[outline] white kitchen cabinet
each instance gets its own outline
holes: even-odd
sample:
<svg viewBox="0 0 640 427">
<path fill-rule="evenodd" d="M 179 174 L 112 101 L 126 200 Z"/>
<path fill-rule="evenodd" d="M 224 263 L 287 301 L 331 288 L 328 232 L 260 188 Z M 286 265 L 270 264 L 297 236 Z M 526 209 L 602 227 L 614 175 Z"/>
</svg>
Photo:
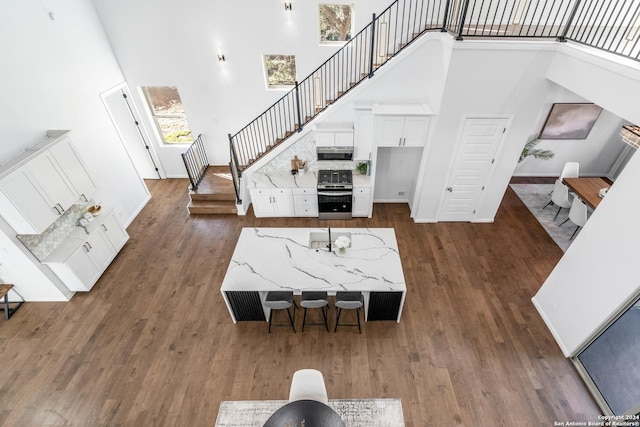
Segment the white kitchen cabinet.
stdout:
<svg viewBox="0 0 640 427">
<path fill-rule="evenodd" d="M 377 137 L 377 147 L 420 147 L 425 145 L 427 135 L 429 119 L 426 117 L 380 116 L 375 118 L 375 134 Z"/>
<path fill-rule="evenodd" d="M 334 127 L 320 128 L 315 130 L 316 146 L 320 147 L 335 146 L 343 147 L 347 146 L 351 147 L 354 146 L 354 133 L 353 126 L 349 127 Z"/>
<path fill-rule="evenodd" d="M 0 213 L 17 234 L 40 234 L 56 220 L 62 212 L 53 205 L 48 197 L 37 183 L 27 168 L 23 166 L 0 181 L 0 190 L 2 194 L 2 203 L 0 203 Z"/>
<path fill-rule="evenodd" d="M 372 204 L 371 199 L 371 191 L 369 187 L 354 187 L 353 192 L 352 215 L 355 217 L 370 217 L 371 215 Z"/>
<path fill-rule="evenodd" d="M 90 234 L 82 234 L 80 241 L 76 233 L 71 237 L 72 241 L 81 243 L 63 257 L 46 263 L 63 282 L 67 288 L 73 291 L 89 291 L 100 277 L 127 241 L 129 237 L 112 213 L 101 217 L 96 217 L 87 228 Z"/>
<path fill-rule="evenodd" d="M 84 201 L 88 201 L 94 194 L 97 188 L 87 169 L 74 148 L 69 138 L 65 138 L 51 147 L 50 151 L 60 168 L 64 173 L 75 190 L 76 193 L 84 198 Z"/>
<path fill-rule="evenodd" d="M 318 211 L 317 188 L 293 188 L 293 194 L 295 215 L 303 217 L 318 217 Z"/>
<path fill-rule="evenodd" d="M 100 227 L 111 244 L 116 252 L 117 252 L 122 248 L 129 238 L 129 236 L 121 225 L 117 220 L 114 215 L 107 215 L 101 223 Z"/>
<path fill-rule="evenodd" d="M 373 124 L 374 122 L 371 110 L 358 110 L 355 112 L 354 135 L 354 160 L 370 160 L 373 140 Z"/>
<path fill-rule="evenodd" d="M 294 216 L 295 211 L 294 207 L 292 189 L 290 188 L 280 188 L 276 189 L 254 189 L 250 190 L 251 197 L 255 216 L 260 217 L 285 216 Z"/>
<path fill-rule="evenodd" d="M 11 161 L 2 166 L 0 173 L 0 188 L 2 203 L 0 203 L 0 213 L 18 234 L 41 234 L 83 195 L 87 196 L 84 201 L 95 192 L 96 186 L 74 149 L 69 138 L 62 133 L 54 132 L 33 148 L 26 150 Z"/>
</svg>

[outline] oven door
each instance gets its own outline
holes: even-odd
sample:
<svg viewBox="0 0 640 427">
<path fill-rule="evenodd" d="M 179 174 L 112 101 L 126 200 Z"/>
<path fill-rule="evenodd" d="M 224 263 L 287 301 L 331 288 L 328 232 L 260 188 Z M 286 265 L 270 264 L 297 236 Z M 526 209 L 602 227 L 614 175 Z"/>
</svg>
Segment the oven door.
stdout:
<svg viewBox="0 0 640 427">
<path fill-rule="evenodd" d="M 352 200 L 353 194 L 351 190 L 318 190 L 318 199 L 319 219 L 348 219 L 352 218 Z"/>
</svg>

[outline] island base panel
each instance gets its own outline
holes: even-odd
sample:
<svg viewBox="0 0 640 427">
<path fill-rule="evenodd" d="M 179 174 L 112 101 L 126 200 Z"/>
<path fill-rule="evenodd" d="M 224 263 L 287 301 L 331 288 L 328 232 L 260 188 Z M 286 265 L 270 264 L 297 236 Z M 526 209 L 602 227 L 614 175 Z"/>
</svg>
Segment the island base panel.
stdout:
<svg viewBox="0 0 640 427">
<path fill-rule="evenodd" d="M 260 297 L 259 292 L 251 291 L 227 291 L 225 294 L 229 303 L 230 308 L 233 312 L 236 322 L 243 321 L 266 321 L 264 311 Z"/>
<path fill-rule="evenodd" d="M 369 296 L 367 316 L 367 321 L 384 321 L 389 320 L 396 321 L 398 320 L 401 307 L 403 292 L 369 292 Z"/>
</svg>

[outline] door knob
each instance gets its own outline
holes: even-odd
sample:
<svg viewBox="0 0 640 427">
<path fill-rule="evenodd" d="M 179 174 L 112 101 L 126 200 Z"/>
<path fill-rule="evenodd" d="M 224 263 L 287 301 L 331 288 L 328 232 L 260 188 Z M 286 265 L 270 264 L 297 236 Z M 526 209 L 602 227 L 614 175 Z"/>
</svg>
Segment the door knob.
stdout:
<svg viewBox="0 0 640 427">
<path fill-rule="evenodd" d="M 452 187 L 448 187 L 445 189 L 449 192 L 452 192 Z"/>
</svg>

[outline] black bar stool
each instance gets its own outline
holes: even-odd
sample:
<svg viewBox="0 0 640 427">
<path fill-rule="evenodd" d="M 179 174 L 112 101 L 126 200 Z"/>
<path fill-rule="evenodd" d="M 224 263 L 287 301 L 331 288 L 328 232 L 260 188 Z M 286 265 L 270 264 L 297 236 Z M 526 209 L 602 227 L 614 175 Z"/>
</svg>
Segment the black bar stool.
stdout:
<svg viewBox="0 0 640 427">
<path fill-rule="evenodd" d="M 335 305 L 338 309 L 334 331 L 336 332 L 338 326 L 357 326 L 360 334 L 361 333 L 360 314 L 360 309 L 364 304 L 364 297 L 362 292 L 337 292 L 335 298 Z M 341 313 L 343 309 L 350 310 L 356 310 L 357 323 L 339 323 Z"/>
<path fill-rule="evenodd" d="M 291 326 L 295 334 L 295 327 L 294 323 L 296 306 L 293 297 L 293 291 L 269 291 L 263 304 L 265 307 L 270 309 L 269 320 L 268 319 L 269 326 L 268 331 L 271 332 L 271 326 L 288 326 L 288 324 L 274 324 L 272 321 L 273 314 L 275 310 L 286 310 L 289 318 Z M 292 317 L 290 310 L 289 310 L 292 305 L 294 306 L 294 312 Z"/>
<path fill-rule="evenodd" d="M 302 331 L 304 332 L 305 324 L 314 325 L 324 325 L 328 333 L 329 331 L 327 315 L 328 313 L 328 292 L 302 292 L 300 304 L 304 309 L 304 314 L 303 318 Z M 306 323 L 307 313 L 307 309 L 320 309 L 324 318 L 324 322 L 320 323 Z"/>
</svg>

